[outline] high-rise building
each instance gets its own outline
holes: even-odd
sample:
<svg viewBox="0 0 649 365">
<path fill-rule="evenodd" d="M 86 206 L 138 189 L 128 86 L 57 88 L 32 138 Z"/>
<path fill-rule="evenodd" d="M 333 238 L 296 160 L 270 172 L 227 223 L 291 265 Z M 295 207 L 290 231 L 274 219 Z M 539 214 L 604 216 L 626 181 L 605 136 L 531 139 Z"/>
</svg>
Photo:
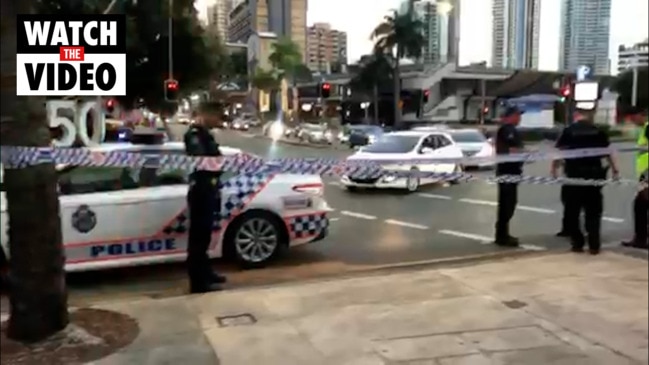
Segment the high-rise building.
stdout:
<svg viewBox="0 0 649 365">
<path fill-rule="evenodd" d="M 632 46 L 628 47 L 621 45 L 618 48 L 618 61 L 617 70 L 619 74 L 629 69 L 636 67 L 649 67 L 649 40 L 646 40 L 640 43 L 637 43 Z"/>
<path fill-rule="evenodd" d="M 331 72 L 334 64 L 342 65 L 346 64 L 347 58 L 347 33 L 331 28 L 330 24 L 326 23 L 316 23 L 307 28 L 307 44 L 306 63 L 307 67 L 313 71 L 325 72 Z"/>
<path fill-rule="evenodd" d="M 563 71 L 573 71 L 582 66 L 590 66 L 596 75 L 610 74 L 609 47 L 610 19 L 611 15 L 611 0 L 562 0 L 561 13 L 561 28 L 559 62 L 559 68 Z"/>
<path fill-rule="evenodd" d="M 249 37 L 254 33 L 260 33 L 269 32 L 273 33 L 279 37 L 287 37 L 299 45 L 303 58 L 306 53 L 306 24 L 307 0 L 240 0 L 233 8 L 230 14 L 230 24 L 228 32 L 230 42 L 247 42 Z"/>
<path fill-rule="evenodd" d="M 232 0 L 216 0 L 215 3 L 207 8 L 207 28 L 209 32 L 218 36 L 222 41 L 227 42 L 228 38 L 229 15 L 232 9 Z"/>
<path fill-rule="evenodd" d="M 539 60 L 540 14 L 541 0 L 493 0 L 492 9 L 493 18 L 492 53 L 492 67 L 527 69 L 537 69 Z"/>
<path fill-rule="evenodd" d="M 418 1 L 414 5 L 414 9 L 416 16 L 423 22 L 423 34 L 425 42 L 422 51 L 422 61 L 425 63 L 437 63 L 440 59 L 440 49 L 439 45 L 440 41 L 439 37 L 440 33 L 439 27 L 444 22 L 440 22 L 437 10 L 437 3 L 433 0 Z"/>
</svg>

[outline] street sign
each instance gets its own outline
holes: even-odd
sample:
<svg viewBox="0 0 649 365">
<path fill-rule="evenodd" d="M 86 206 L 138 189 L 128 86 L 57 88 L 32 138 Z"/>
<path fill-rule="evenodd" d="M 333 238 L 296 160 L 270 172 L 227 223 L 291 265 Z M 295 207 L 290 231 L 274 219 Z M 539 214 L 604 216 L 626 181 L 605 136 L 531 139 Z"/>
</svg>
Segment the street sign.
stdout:
<svg viewBox="0 0 649 365">
<path fill-rule="evenodd" d="M 578 82 L 582 81 L 586 81 L 591 79 L 593 75 L 592 74 L 593 72 L 591 67 L 590 66 L 582 65 L 577 69 L 576 74 L 576 78 Z"/>
</svg>

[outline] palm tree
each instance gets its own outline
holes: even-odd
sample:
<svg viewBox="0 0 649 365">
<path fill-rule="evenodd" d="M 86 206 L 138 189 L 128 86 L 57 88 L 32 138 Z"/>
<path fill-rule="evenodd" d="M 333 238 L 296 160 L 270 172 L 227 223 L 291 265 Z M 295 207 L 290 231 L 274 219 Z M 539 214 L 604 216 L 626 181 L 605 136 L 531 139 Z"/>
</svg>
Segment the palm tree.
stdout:
<svg viewBox="0 0 649 365">
<path fill-rule="evenodd" d="M 9 169 L 3 174 L 10 225 L 8 235 L 11 256 L 10 265 L 11 284 L 10 293 L 10 313 L 8 336 L 18 341 L 31 342 L 43 339 L 65 328 L 69 321 L 64 266 L 64 260 L 56 172 L 53 164 L 42 164 L 19 169 Z M 32 0 L 1 1 L 2 32 L 1 37 L 2 46 L 1 53 L 2 61 L 0 70 L 2 82 L 0 99 L 2 116 L 2 144 L 18 146 L 49 146 L 51 141 L 49 128 L 44 107 L 45 97 L 16 97 L 16 15 L 30 13 L 35 6 Z"/>
<path fill-rule="evenodd" d="M 383 22 L 378 25 L 371 34 L 371 38 L 375 43 L 375 47 L 380 50 L 393 57 L 394 107 L 394 123 L 395 127 L 399 126 L 401 120 L 400 99 L 400 75 L 399 68 L 400 60 L 404 58 L 418 59 L 421 55 L 423 46 L 425 42 L 423 34 L 423 25 L 422 21 L 412 16 L 410 12 L 406 14 L 398 14 L 395 10 L 393 14 L 386 16 Z"/>
<path fill-rule="evenodd" d="M 379 101 L 378 94 L 381 89 L 391 81 L 391 62 L 386 54 L 379 49 L 375 49 L 373 54 L 362 56 L 359 62 L 360 69 L 352 79 L 350 85 L 353 89 L 372 94 L 372 103 L 374 110 L 374 122 L 377 123 L 379 119 Z"/>
<path fill-rule="evenodd" d="M 299 45 L 288 38 L 281 38 L 272 45 L 272 51 L 269 56 L 269 60 L 276 72 L 280 80 L 286 79 L 291 88 L 293 104 L 292 109 L 294 113 L 297 113 L 298 107 L 298 94 L 297 83 L 300 81 L 311 81 L 311 72 L 303 63 L 303 59 Z"/>
</svg>

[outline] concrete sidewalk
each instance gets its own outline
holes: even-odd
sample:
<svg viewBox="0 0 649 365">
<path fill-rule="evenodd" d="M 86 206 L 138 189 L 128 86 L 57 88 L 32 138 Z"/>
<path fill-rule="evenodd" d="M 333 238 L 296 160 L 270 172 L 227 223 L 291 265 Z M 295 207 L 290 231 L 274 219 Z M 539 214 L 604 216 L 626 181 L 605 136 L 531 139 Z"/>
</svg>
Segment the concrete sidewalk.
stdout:
<svg viewBox="0 0 649 365">
<path fill-rule="evenodd" d="M 97 307 L 124 312 L 139 319 L 141 334 L 131 346 L 95 364 L 162 364 L 287 365 L 472 364 L 607 365 L 648 363 L 648 273 L 646 261 L 609 253 L 598 256 L 570 254 L 546 255 L 445 269 L 393 272 L 351 278 L 239 290 L 176 298 L 102 304 Z"/>
</svg>

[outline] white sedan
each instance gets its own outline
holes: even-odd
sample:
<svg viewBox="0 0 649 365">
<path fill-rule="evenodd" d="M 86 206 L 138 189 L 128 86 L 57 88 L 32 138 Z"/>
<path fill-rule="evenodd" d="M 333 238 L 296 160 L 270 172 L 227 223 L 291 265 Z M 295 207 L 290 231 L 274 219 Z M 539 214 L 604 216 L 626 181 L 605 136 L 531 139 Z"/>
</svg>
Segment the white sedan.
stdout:
<svg viewBox="0 0 649 365">
<path fill-rule="evenodd" d="M 491 140 L 485 137 L 483 133 L 476 129 L 459 129 L 457 130 L 449 130 L 448 132 L 453 140 L 459 147 L 465 157 L 479 157 L 483 158 L 492 156 L 495 154 L 495 150 Z M 496 163 L 492 161 L 489 161 L 472 164 L 464 164 L 464 168 L 493 168 Z"/>
<path fill-rule="evenodd" d="M 399 176 L 385 175 L 379 178 L 359 178 L 352 176 L 342 176 L 341 184 L 351 191 L 360 188 L 392 188 L 405 189 L 409 192 L 417 191 L 421 185 L 440 182 L 440 178 L 421 178 L 418 172 L 429 172 L 450 173 L 462 171 L 462 165 L 454 163 L 428 163 L 425 159 L 448 158 L 461 158 L 463 155 L 461 150 L 446 131 L 405 131 L 385 134 L 372 144 L 363 148 L 358 152 L 348 158 L 347 161 L 360 160 L 371 160 L 382 161 L 385 170 L 412 172 L 406 176 Z M 404 161 L 405 159 L 412 162 L 402 165 L 389 165 L 384 163 L 390 161 Z"/>
<path fill-rule="evenodd" d="M 61 219 L 67 271 L 83 271 L 185 260 L 188 238 L 188 218 L 186 200 L 188 175 L 186 171 L 142 168 L 58 166 L 60 195 Z M 290 247 L 321 240 L 328 234 L 327 214 L 330 209 L 323 196 L 324 188 L 320 176 L 281 174 L 263 176 L 225 172 L 223 176 L 222 205 L 220 214 L 215 217 L 209 256 L 214 258 L 223 256 L 234 259 L 245 267 L 258 267 L 266 264 Z M 122 151 L 150 153 L 153 160 L 160 154 L 184 154 L 183 143 L 172 142 L 158 145 L 106 144 L 90 148 L 97 152 Z M 1 196 L 1 253 L 5 260 L 9 257 L 7 232 L 8 216 L 4 190 Z M 224 155 L 237 155 L 241 150 L 222 147 Z"/>
</svg>

